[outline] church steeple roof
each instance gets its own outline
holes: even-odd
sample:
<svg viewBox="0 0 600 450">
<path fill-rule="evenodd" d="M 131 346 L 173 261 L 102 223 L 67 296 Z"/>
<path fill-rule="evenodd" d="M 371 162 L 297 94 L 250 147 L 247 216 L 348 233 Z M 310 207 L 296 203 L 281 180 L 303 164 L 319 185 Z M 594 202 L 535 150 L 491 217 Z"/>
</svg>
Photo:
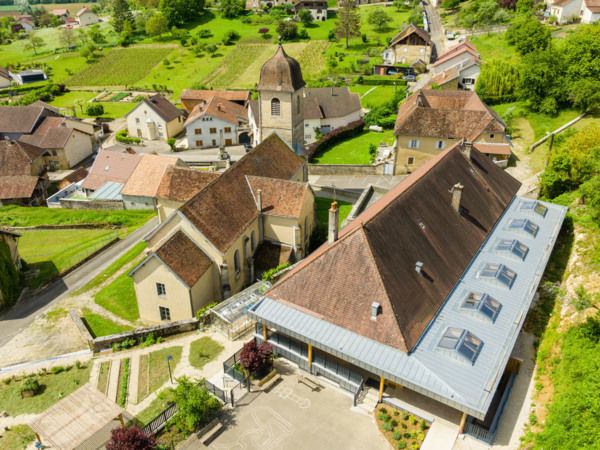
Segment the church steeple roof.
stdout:
<svg viewBox="0 0 600 450">
<path fill-rule="evenodd" d="M 280 42 L 275 55 L 271 58 L 262 66 L 257 90 L 266 90 L 288 92 L 293 92 L 299 89 L 305 85 L 299 63 L 293 58 L 286 54 Z"/>
</svg>

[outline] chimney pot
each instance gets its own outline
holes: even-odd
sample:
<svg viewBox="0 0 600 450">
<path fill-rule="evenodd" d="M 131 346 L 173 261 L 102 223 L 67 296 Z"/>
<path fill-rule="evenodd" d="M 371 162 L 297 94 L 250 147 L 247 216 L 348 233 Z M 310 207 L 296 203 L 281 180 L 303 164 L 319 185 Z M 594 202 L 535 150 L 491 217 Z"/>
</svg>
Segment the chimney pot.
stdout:
<svg viewBox="0 0 600 450">
<path fill-rule="evenodd" d="M 262 191 L 263 190 L 259 189 L 257 191 L 257 208 L 259 212 L 262 212 Z"/>
<path fill-rule="evenodd" d="M 338 238 L 339 218 L 339 213 L 337 201 L 333 201 L 329 210 L 328 235 L 328 242 L 331 246 Z"/>
<path fill-rule="evenodd" d="M 380 308 L 380 304 L 377 302 L 373 302 L 371 306 L 371 320 L 376 320 L 377 315 L 379 314 Z"/>
<path fill-rule="evenodd" d="M 464 187 L 461 183 L 456 183 L 451 190 L 452 196 L 451 204 L 453 209 L 458 213 L 460 214 L 460 207 L 462 192 Z"/>
<path fill-rule="evenodd" d="M 415 265 L 415 269 L 418 274 L 422 276 L 422 274 L 423 262 L 419 261 L 417 261 Z"/>
<path fill-rule="evenodd" d="M 470 161 L 471 159 L 471 153 L 473 146 L 473 145 L 471 142 L 465 141 L 463 146 L 464 150 L 463 151 L 463 155 L 467 161 Z"/>
</svg>

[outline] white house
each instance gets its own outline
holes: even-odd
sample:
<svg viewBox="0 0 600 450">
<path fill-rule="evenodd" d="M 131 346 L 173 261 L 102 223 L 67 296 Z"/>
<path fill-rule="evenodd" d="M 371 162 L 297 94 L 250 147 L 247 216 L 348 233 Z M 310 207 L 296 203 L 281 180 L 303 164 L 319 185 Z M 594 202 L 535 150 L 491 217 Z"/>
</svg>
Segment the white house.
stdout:
<svg viewBox="0 0 600 450">
<path fill-rule="evenodd" d="M 35 27 L 35 25 L 31 16 L 27 15 L 25 16 L 21 16 L 15 19 L 16 23 L 20 24 L 24 31 L 28 32 L 33 30 Z"/>
<path fill-rule="evenodd" d="M 581 16 L 582 22 L 588 24 L 596 22 L 600 19 L 600 0 L 584 0 L 582 6 L 581 12 Z"/>
<path fill-rule="evenodd" d="M 86 26 L 102 22 L 98 15 L 86 7 L 85 7 L 78 11 L 77 15 L 77 19 L 79 23 L 80 27 Z"/>
<path fill-rule="evenodd" d="M 193 108 L 184 125 L 188 143 L 188 148 L 214 148 L 222 144 L 226 146 L 237 145 L 240 141 L 240 137 L 245 134 L 246 138 L 248 133 L 248 113 L 247 109 L 236 103 L 215 96 L 210 99 L 206 105 L 198 104 Z M 220 142 L 222 136 L 223 142 Z"/>
<path fill-rule="evenodd" d="M 310 11 L 314 21 L 327 21 L 327 9 L 328 5 L 326 0 L 299 0 L 294 6 L 295 13 L 298 15 L 299 11 L 303 9 L 306 9 Z"/>
<path fill-rule="evenodd" d="M 2 89 L 7 88 L 11 86 L 11 77 L 8 71 L 8 70 L 3 67 L 0 66 L 0 89 Z"/>
<path fill-rule="evenodd" d="M 337 128 L 345 126 L 352 122 L 359 120 L 362 114 L 362 109 L 359 94 L 350 92 L 348 87 L 330 87 L 326 88 L 305 88 L 303 92 L 304 114 L 304 140 L 307 145 L 317 140 L 315 128 L 318 128 L 322 134 L 326 134 Z"/>
<path fill-rule="evenodd" d="M 600 19 L 600 0 L 556 0 L 549 5 L 551 15 L 556 16 L 559 23 L 567 23 L 572 17 L 577 17 L 581 18 L 581 22 L 589 24 L 594 22 Z"/>
<path fill-rule="evenodd" d="M 129 135 L 150 140 L 166 140 L 177 135 L 183 130 L 184 118 L 184 112 L 171 103 L 164 96 L 157 94 L 144 100 L 126 115 Z"/>
</svg>

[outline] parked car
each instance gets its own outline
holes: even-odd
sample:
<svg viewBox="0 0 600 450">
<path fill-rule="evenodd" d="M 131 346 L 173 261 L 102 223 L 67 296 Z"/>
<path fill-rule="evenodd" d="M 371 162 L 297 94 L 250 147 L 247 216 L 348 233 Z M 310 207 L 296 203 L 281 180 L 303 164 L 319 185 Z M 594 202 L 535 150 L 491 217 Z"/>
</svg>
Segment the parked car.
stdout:
<svg viewBox="0 0 600 450">
<path fill-rule="evenodd" d="M 387 74 L 390 75 L 396 75 L 400 73 L 398 70 L 394 69 L 389 69 L 391 70 L 388 70 Z"/>
<path fill-rule="evenodd" d="M 455 38 L 455 33 L 452 31 L 446 31 L 446 33 L 445 35 L 448 40 L 454 40 Z"/>
<path fill-rule="evenodd" d="M 413 75 L 405 75 L 403 78 L 403 80 L 405 80 L 409 82 L 413 82 L 416 81 L 416 77 Z"/>
</svg>

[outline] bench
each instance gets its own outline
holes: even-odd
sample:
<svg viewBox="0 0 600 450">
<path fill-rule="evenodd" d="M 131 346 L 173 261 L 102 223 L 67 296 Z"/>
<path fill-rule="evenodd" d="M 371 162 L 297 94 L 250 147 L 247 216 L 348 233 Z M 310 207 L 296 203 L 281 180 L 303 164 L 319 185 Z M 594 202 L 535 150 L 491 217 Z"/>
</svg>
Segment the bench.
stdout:
<svg viewBox="0 0 600 450">
<path fill-rule="evenodd" d="M 221 431 L 223 427 L 222 423 L 217 418 L 212 421 L 204 429 L 199 440 L 206 446 L 208 445 L 207 443 Z"/>
<path fill-rule="evenodd" d="M 275 369 L 274 369 L 266 376 L 261 380 L 258 382 L 258 386 L 262 388 L 263 391 L 268 392 L 270 388 L 276 384 L 281 378 L 280 373 L 279 375 Z"/>
<path fill-rule="evenodd" d="M 303 383 L 313 391 L 317 391 L 323 387 L 321 386 L 309 378 L 299 375 L 298 378 L 298 383 Z"/>
</svg>

